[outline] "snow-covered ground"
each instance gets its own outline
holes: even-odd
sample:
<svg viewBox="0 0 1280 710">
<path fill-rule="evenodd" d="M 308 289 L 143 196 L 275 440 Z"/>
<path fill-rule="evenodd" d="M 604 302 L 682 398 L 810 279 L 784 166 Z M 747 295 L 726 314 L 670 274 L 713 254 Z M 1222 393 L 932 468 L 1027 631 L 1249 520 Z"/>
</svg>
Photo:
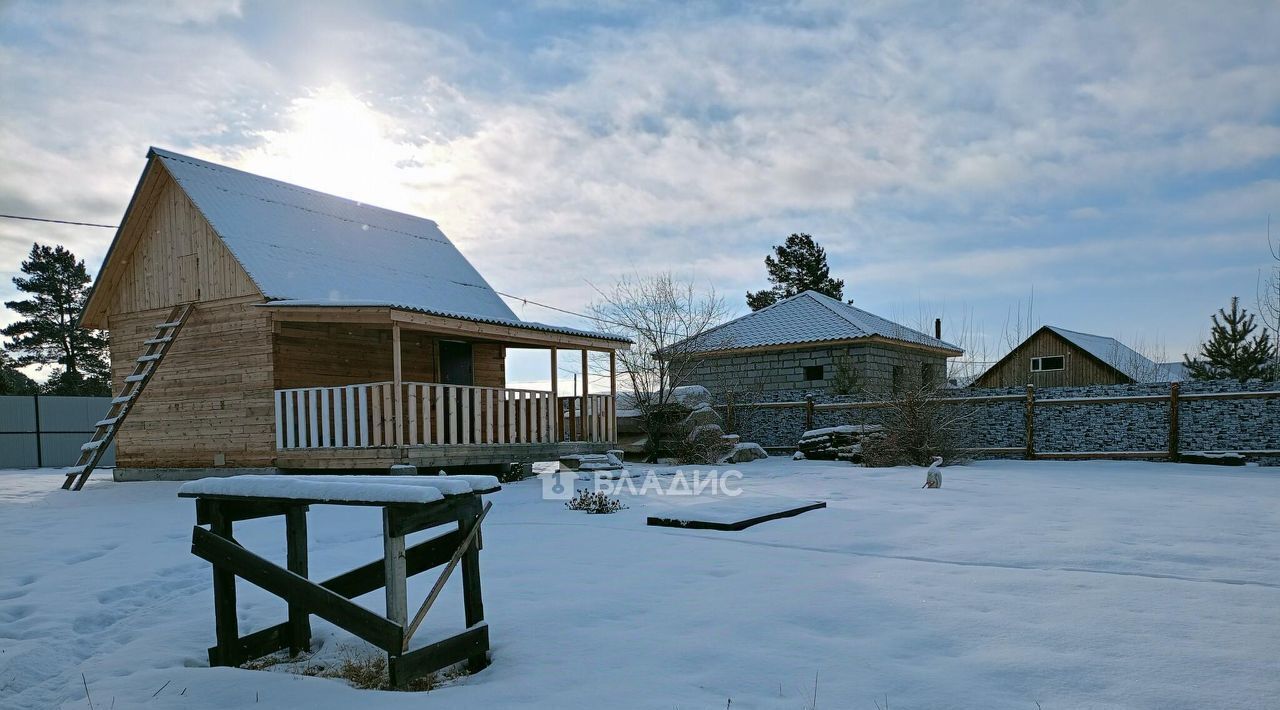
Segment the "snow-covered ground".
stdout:
<svg viewBox="0 0 1280 710">
<path fill-rule="evenodd" d="M 493 644 L 493 665 L 478 674 L 419 695 L 355 690 L 337 681 L 282 673 L 206 667 L 205 648 L 213 642 L 209 567 L 189 553 L 193 503 L 175 497 L 178 483 L 111 483 L 100 473 L 82 493 L 63 493 L 53 472 L 0 472 L 0 708 L 86 708 L 85 682 L 95 708 L 598 708 L 759 708 L 807 708 L 839 708 L 954 708 L 1276 708 L 1280 698 L 1280 471 L 1144 463 L 992 462 L 944 469 L 944 489 L 921 491 L 922 469 L 861 469 L 842 464 L 773 458 L 741 465 L 749 495 L 828 501 L 829 508 L 731 533 L 645 527 L 644 516 L 670 503 L 651 494 L 627 499 L 628 511 L 593 517 L 542 499 L 538 480 L 508 486 L 492 498 L 482 557 L 485 603 Z M 313 576 L 327 576 L 380 555 L 380 524 L 372 510 L 315 506 L 310 519 Z M 274 597 L 241 583 L 240 610 L 244 633 L 283 620 L 283 607 Z M 426 642 L 462 627 L 456 578 L 415 640 Z M 281 522 L 268 520 L 239 524 L 237 539 L 277 560 L 284 554 Z M 322 654 L 348 647 L 353 638 L 315 619 Z M 435 577 L 429 572 L 411 582 L 411 607 L 424 597 Z M 359 600 L 381 612 L 380 591 Z"/>
</svg>

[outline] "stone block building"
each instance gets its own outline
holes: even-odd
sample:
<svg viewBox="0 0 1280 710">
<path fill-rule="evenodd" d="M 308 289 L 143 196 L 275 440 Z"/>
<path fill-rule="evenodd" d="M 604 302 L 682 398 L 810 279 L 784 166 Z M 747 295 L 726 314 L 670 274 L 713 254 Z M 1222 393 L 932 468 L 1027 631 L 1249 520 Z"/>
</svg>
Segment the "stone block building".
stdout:
<svg viewBox="0 0 1280 710">
<path fill-rule="evenodd" d="M 920 381 L 941 383 L 945 379 L 947 359 L 964 353 L 956 346 L 813 291 L 807 291 L 721 325 L 669 349 L 688 359 L 693 372 L 687 383 L 705 385 L 719 400 L 729 393 L 740 399 L 773 399 L 787 392 L 845 394 L 859 391 L 882 395 Z"/>
</svg>

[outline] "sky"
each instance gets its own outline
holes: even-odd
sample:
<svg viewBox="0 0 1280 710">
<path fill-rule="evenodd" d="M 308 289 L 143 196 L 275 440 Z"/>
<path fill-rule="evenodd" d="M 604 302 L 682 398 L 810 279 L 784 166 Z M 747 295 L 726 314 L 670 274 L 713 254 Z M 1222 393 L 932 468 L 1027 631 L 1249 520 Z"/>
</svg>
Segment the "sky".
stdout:
<svg viewBox="0 0 1280 710">
<path fill-rule="evenodd" d="M 857 306 L 916 327 L 944 318 L 944 337 L 966 344 L 977 359 L 997 359 L 1020 311 L 1037 323 L 1114 336 L 1157 357 L 1176 359 L 1208 334 L 1209 316 L 1236 294 L 1252 310 L 1260 271 L 1270 267 L 1266 220 L 1280 208 L 1280 4 L 1272 2 L 832 3 L 470 2 L 0 2 L 0 213 L 116 224 L 124 211 L 151 144 L 434 220 L 496 288 L 577 312 L 621 276 L 670 270 L 724 296 L 736 312 L 745 313 L 744 292 L 767 286 L 762 258 L 792 231 L 814 235 Z M 34 241 L 66 244 L 96 273 L 113 232 L 0 219 L 0 298 L 13 297 L 10 281 Z M 545 356 L 511 358 L 510 378 L 527 384 L 547 379 Z M 571 316 L 512 301 L 521 318 L 580 326 Z"/>
</svg>

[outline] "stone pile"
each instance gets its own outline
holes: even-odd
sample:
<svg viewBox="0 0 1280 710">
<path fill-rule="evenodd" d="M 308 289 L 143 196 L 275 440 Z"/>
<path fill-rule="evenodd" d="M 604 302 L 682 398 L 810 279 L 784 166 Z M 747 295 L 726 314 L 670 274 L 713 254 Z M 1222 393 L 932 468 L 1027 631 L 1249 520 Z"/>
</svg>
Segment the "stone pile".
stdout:
<svg viewBox="0 0 1280 710">
<path fill-rule="evenodd" d="M 739 463 L 768 456 L 756 443 L 740 442 L 738 436 L 723 432 L 723 417 L 711 406 L 711 395 L 705 387 L 698 385 L 676 387 L 660 415 L 662 420 L 668 422 L 668 434 L 663 438 L 664 448 L 670 448 L 659 453 L 664 456 L 680 452 L 696 452 L 701 461 L 689 461 L 686 463 Z M 617 416 L 618 446 L 627 454 L 638 455 L 647 451 L 649 440 L 642 426 L 641 411 L 634 405 L 634 398 L 628 395 L 618 395 Z"/>
<path fill-rule="evenodd" d="M 797 445 L 797 452 L 807 459 L 826 460 L 842 460 L 854 463 L 863 463 L 863 447 L 868 443 L 885 437 L 884 428 L 879 425 L 844 425 L 805 431 Z"/>
</svg>

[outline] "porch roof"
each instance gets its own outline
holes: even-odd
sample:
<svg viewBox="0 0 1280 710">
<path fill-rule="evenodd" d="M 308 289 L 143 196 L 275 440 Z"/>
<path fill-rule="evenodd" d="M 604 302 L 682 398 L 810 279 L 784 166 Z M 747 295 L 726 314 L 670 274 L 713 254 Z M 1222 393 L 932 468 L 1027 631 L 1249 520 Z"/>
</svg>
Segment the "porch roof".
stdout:
<svg viewBox="0 0 1280 710">
<path fill-rule="evenodd" d="M 270 309 L 279 319 L 318 322 L 397 323 L 406 328 L 545 347 L 558 346 L 605 350 L 626 349 L 633 341 L 622 336 L 534 322 L 443 312 L 409 305 L 375 301 L 347 300 L 343 301 L 287 299 L 264 302 L 259 307 Z"/>
</svg>

